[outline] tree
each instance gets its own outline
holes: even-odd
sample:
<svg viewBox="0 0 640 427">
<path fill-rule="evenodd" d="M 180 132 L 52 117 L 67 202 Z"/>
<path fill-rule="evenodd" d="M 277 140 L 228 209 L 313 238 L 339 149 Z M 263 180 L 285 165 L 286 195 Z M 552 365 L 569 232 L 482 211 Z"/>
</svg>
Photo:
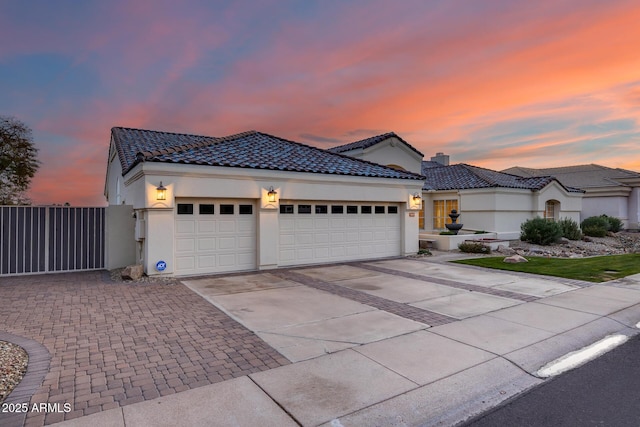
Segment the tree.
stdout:
<svg viewBox="0 0 640 427">
<path fill-rule="evenodd" d="M 0 116 L 0 205 L 26 204 L 31 202 L 25 195 L 39 166 L 37 158 L 38 149 L 34 146 L 31 129 L 19 120 L 13 117 Z"/>
</svg>

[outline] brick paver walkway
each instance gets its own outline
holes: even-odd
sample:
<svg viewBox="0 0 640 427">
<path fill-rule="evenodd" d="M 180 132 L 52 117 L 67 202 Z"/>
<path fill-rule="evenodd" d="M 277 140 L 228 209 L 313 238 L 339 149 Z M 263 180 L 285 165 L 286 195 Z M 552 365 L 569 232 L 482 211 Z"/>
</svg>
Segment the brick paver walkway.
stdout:
<svg viewBox="0 0 640 427">
<path fill-rule="evenodd" d="M 94 413 L 206 385 L 287 364 L 287 360 L 255 335 L 181 284 L 131 284 L 110 282 L 102 272 L 78 273 L 0 278 L 0 330 L 42 343 L 51 354 L 50 368 L 42 386 L 37 390 L 30 403 L 71 403 L 71 412 L 28 412 L 25 426 L 39 426 Z"/>
</svg>

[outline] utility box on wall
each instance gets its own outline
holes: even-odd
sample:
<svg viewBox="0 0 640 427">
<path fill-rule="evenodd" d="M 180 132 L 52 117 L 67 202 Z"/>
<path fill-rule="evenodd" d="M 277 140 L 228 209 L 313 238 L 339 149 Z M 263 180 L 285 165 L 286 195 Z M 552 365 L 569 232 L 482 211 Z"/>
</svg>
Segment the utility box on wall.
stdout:
<svg viewBox="0 0 640 427">
<path fill-rule="evenodd" d="M 136 221 L 135 228 L 135 239 L 136 241 L 140 241 L 144 239 L 145 237 L 145 232 L 146 224 L 145 220 L 141 219 L 140 219 Z"/>
</svg>

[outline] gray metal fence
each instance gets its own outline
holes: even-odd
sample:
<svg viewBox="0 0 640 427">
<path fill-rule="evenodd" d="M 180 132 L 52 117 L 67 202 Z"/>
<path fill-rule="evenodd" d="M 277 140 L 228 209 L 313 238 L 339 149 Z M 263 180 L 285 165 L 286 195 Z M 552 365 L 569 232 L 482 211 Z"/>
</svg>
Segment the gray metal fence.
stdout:
<svg viewBox="0 0 640 427">
<path fill-rule="evenodd" d="M 84 270 L 103 269 L 105 264 L 105 208 L 100 207 L 18 206 L 0 206 L 0 276 L 20 274 L 73 271 Z"/>
</svg>

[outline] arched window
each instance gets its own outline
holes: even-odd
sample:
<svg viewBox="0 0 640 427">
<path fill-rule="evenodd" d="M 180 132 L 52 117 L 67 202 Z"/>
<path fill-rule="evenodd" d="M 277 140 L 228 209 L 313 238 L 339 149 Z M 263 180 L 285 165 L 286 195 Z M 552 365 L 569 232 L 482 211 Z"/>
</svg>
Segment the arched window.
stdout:
<svg viewBox="0 0 640 427">
<path fill-rule="evenodd" d="M 546 220 L 552 221 L 556 221 L 559 219 L 560 207 L 560 202 L 556 200 L 548 200 L 545 204 L 545 211 L 544 216 Z"/>
</svg>

